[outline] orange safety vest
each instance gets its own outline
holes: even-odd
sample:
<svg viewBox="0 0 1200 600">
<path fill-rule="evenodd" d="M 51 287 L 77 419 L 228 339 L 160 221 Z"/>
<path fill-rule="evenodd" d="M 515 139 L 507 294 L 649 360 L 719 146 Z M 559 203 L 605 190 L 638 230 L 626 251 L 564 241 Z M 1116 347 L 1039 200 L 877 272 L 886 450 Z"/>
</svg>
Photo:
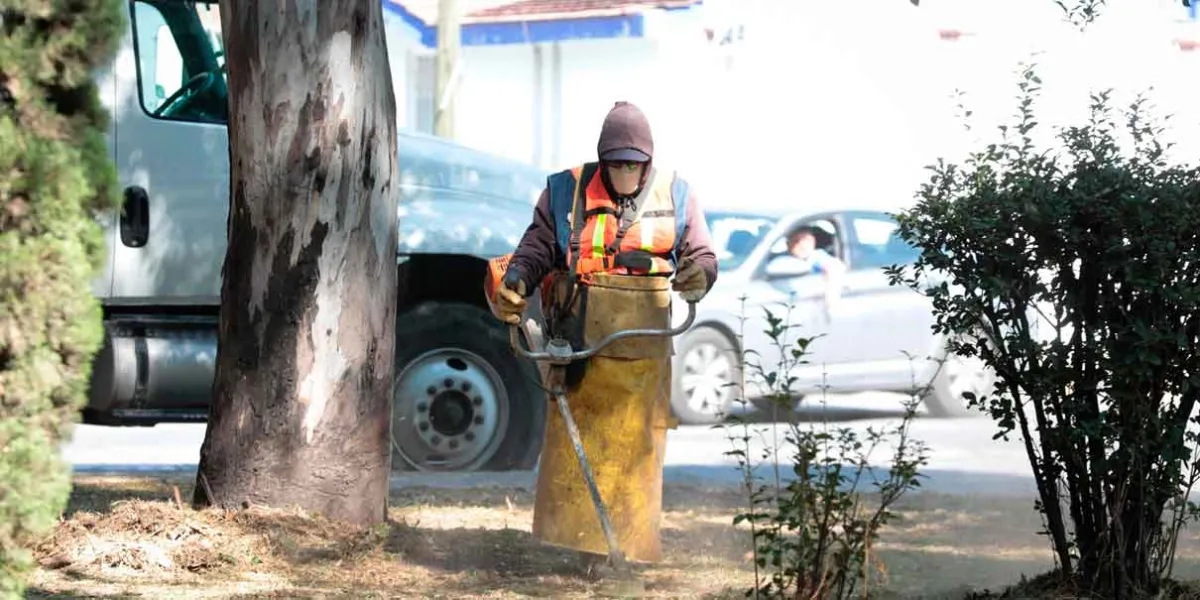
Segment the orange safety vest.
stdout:
<svg viewBox="0 0 1200 600">
<path fill-rule="evenodd" d="M 681 237 L 687 191 L 687 183 L 672 174 L 668 175 L 653 168 L 640 194 L 624 214 L 619 214 L 616 203 L 610 198 L 599 175 L 597 163 L 589 163 L 552 175 L 549 180 L 551 212 L 555 220 L 559 244 L 568 269 L 578 278 L 586 280 L 590 274 L 599 272 L 626 275 L 668 275 L 674 272 L 676 245 Z M 631 251 L 649 257 L 649 261 L 632 261 L 642 264 L 628 265 L 617 256 Z"/>
</svg>

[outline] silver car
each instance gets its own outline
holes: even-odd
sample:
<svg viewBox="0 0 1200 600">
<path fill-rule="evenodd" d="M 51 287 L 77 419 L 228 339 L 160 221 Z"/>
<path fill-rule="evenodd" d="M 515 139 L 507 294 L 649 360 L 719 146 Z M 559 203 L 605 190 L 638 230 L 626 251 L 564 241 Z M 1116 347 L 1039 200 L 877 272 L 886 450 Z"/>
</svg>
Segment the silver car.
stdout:
<svg viewBox="0 0 1200 600">
<path fill-rule="evenodd" d="M 772 372 L 782 359 L 780 348 L 767 336 L 768 322 L 764 308 L 792 325 L 783 339 L 790 353 L 799 337 L 821 336 L 809 345 L 807 363 L 791 369 L 797 398 L 809 394 L 878 391 L 911 394 L 920 389 L 926 410 L 935 417 L 964 415 L 963 392 L 983 393 L 990 391 L 994 379 L 979 361 L 948 356 L 946 339 L 932 331 L 934 320 L 929 299 L 908 287 L 890 285 L 883 267 L 913 262 L 920 253 L 897 236 L 897 223 L 888 213 L 865 210 L 844 210 L 779 216 L 741 212 L 710 211 L 706 218 L 720 259 L 721 274 L 713 289 L 698 305 L 695 326 L 675 340 L 672 410 L 682 423 L 717 423 L 740 395 L 761 407 L 767 387 L 744 366 L 745 349 L 755 351 L 759 362 Z M 825 281 L 822 275 L 796 271 L 787 260 L 787 235 L 801 227 L 817 232 L 817 246 L 842 260 L 847 266 L 838 303 L 826 310 Z M 740 384 L 745 370 L 744 391 Z"/>
</svg>

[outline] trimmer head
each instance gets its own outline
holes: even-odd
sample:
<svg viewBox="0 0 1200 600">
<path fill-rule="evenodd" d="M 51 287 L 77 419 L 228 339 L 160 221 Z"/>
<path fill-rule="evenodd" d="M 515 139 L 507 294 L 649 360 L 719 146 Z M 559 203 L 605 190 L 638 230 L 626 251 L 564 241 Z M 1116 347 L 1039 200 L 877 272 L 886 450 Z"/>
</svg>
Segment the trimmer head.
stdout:
<svg viewBox="0 0 1200 600">
<path fill-rule="evenodd" d="M 598 586 L 596 590 L 598 596 L 610 598 L 643 598 L 646 592 L 645 582 L 640 578 L 635 576 L 631 576 L 627 578 L 623 577 L 605 581 Z"/>
<path fill-rule="evenodd" d="M 595 591 L 598 596 L 610 598 L 642 598 L 646 592 L 645 581 L 633 571 L 629 563 L 624 560 L 624 556 L 620 555 L 619 560 L 615 565 L 611 556 L 603 565 L 595 569 L 596 574 L 600 576 L 601 580 Z"/>
</svg>

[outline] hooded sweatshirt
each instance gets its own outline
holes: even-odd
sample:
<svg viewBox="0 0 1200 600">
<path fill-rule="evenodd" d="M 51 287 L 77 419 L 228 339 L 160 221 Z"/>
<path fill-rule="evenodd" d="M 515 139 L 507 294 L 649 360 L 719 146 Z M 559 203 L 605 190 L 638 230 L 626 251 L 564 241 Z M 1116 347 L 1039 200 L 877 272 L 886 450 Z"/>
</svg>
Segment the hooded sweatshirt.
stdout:
<svg viewBox="0 0 1200 600">
<path fill-rule="evenodd" d="M 533 217 L 510 262 L 511 267 L 517 268 L 525 285 L 526 295 L 532 295 L 552 269 L 566 269 L 566 258 L 558 247 L 555 222 L 550 209 L 549 190 L 544 188 L 535 206 Z M 640 110 L 632 104 L 618 101 L 605 119 L 597 148 L 600 159 L 630 160 L 642 155 L 653 158 L 653 142 L 648 122 Z M 708 290 L 715 283 L 718 272 L 718 264 L 704 215 L 695 194 L 689 185 L 684 228 L 680 239 L 676 241 L 677 256 L 680 261 L 691 260 L 704 271 Z M 601 177 L 603 169 L 599 169 L 593 177 Z"/>
</svg>

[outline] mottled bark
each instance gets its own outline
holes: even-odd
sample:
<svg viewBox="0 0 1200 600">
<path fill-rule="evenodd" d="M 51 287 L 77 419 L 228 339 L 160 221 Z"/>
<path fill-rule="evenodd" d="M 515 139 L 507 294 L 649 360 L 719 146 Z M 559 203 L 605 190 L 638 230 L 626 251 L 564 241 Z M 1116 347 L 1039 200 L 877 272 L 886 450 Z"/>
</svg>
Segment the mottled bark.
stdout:
<svg viewBox="0 0 1200 600">
<path fill-rule="evenodd" d="M 394 345 L 397 227 L 397 139 L 394 96 L 385 45 L 381 3 L 354 0 L 224 1 L 220 3 L 230 94 L 231 200 L 213 404 L 202 449 L 194 504 L 236 508 L 249 506 L 300 507 L 356 524 L 373 524 L 384 518 L 390 466 L 389 421 Z"/>
</svg>

